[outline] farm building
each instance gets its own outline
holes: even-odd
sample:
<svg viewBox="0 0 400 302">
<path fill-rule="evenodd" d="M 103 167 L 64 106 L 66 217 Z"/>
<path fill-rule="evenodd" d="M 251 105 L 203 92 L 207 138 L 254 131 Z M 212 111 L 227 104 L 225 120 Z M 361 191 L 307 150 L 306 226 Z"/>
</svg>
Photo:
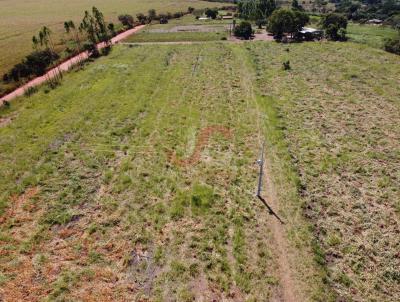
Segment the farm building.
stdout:
<svg viewBox="0 0 400 302">
<path fill-rule="evenodd" d="M 303 27 L 301 31 L 299 32 L 302 37 L 307 40 L 320 39 L 323 37 L 323 31 L 321 30 L 307 27 Z"/>
<path fill-rule="evenodd" d="M 371 19 L 369 20 L 365 23 L 370 24 L 374 24 L 379 25 L 383 23 L 383 20 L 377 19 Z"/>
</svg>

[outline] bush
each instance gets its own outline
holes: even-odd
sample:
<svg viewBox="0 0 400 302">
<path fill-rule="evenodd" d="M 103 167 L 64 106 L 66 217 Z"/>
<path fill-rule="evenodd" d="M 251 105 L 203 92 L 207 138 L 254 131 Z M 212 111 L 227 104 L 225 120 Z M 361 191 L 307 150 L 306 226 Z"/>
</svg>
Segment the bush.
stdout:
<svg viewBox="0 0 400 302">
<path fill-rule="evenodd" d="M 33 75 L 36 76 L 40 76 L 44 74 L 49 66 L 60 57 L 55 53 L 48 49 L 41 51 L 35 51 L 28 55 L 22 62 L 15 65 L 7 74 L 3 75 L 3 80 L 6 82 L 13 80 L 17 82 L 18 81 L 23 78 L 27 78 Z"/>
<path fill-rule="evenodd" d="M 111 51 L 111 46 L 108 46 L 101 49 L 101 55 L 103 56 L 107 56 Z"/>
<path fill-rule="evenodd" d="M 159 20 L 160 24 L 167 24 L 168 22 L 168 20 L 166 16 L 165 17 L 163 16 L 159 18 L 161 19 Z"/>
<path fill-rule="evenodd" d="M 182 12 L 177 12 L 173 14 L 173 18 L 179 18 L 183 16 L 185 14 Z"/>
<path fill-rule="evenodd" d="M 326 15 L 324 15 L 321 20 L 320 24 L 325 31 L 327 38 L 334 41 L 342 41 L 346 40 L 346 33 L 345 29 L 347 28 L 347 18 L 342 15 L 335 13 L 331 13 Z"/>
<path fill-rule="evenodd" d="M 118 20 L 120 21 L 122 25 L 129 29 L 134 27 L 134 18 L 130 15 L 126 14 L 124 15 L 120 15 L 118 16 Z"/>
<path fill-rule="evenodd" d="M 396 37 L 398 38 L 390 39 L 386 40 L 385 43 L 384 47 L 386 51 L 396 54 L 400 55 L 400 37 Z"/>
<path fill-rule="evenodd" d="M 88 52 L 89 53 L 89 57 L 96 58 L 100 56 L 99 49 L 98 51 L 97 45 L 89 41 L 86 41 L 83 46 L 84 50 Z"/>
<path fill-rule="evenodd" d="M 151 21 L 156 19 L 157 17 L 156 10 L 154 9 L 150 9 L 148 12 L 148 21 L 151 22 Z"/>
<path fill-rule="evenodd" d="M 139 23 L 142 25 L 144 25 L 146 23 L 147 19 L 147 17 L 142 13 L 140 13 L 136 15 L 136 19 L 137 18 Z"/>
<path fill-rule="evenodd" d="M 29 86 L 26 90 L 25 88 L 24 95 L 25 96 L 29 97 L 37 92 L 38 92 L 38 88 L 34 86 Z"/>
<path fill-rule="evenodd" d="M 244 21 L 239 24 L 239 25 L 235 27 L 234 31 L 234 35 L 237 37 L 242 38 L 248 40 L 253 35 L 253 31 L 251 25 L 251 23 L 246 21 Z"/>
<path fill-rule="evenodd" d="M 291 61 L 285 61 L 287 62 L 283 62 L 283 69 L 286 70 L 290 70 L 291 69 L 290 62 Z"/>
<path fill-rule="evenodd" d="M 218 14 L 218 10 L 216 9 L 212 9 L 208 8 L 205 10 L 205 14 L 208 18 L 215 19 L 216 19 L 216 18 Z"/>
</svg>

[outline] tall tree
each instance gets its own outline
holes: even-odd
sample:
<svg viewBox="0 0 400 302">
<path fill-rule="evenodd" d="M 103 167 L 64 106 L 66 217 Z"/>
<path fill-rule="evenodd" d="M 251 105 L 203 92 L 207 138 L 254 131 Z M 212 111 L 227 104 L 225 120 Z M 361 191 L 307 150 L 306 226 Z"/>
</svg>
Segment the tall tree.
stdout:
<svg viewBox="0 0 400 302">
<path fill-rule="evenodd" d="M 154 9 L 150 9 L 148 12 L 148 21 L 150 22 L 156 19 L 157 17 L 156 10 Z"/>
<path fill-rule="evenodd" d="M 78 54 L 78 64 L 82 64 L 83 62 L 83 60 L 81 56 L 81 52 L 83 51 L 81 40 L 78 29 L 76 27 L 73 21 L 71 20 L 64 22 L 64 28 L 67 34 L 72 34 L 75 43 L 76 51 Z"/>
<path fill-rule="evenodd" d="M 85 14 L 79 28 L 80 32 L 86 32 L 87 40 L 88 38 L 89 43 L 85 43 L 84 48 L 89 51 L 92 56 L 98 56 L 99 54 L 97 44 L 101 42 L 105 43 L 108 48 L 111 44 L 112 33 L 110 33 L 110 29 L 105 22 L 103 14 L 95 7 L 92 8 L 92 14 L 85 10 Z"/>
<path fill-rule="evenodd" d="M 275 0 L 239 0 L 238 5 L 238 10 L 241 17 L 245 19 L 254 20 L 266 20 L 272 13 L 276 9 L 276 5 Z"/>
<path fill-rule="evenodd" d="M 39 33 L 39 40 L 41 45 L 43 46 L 43 45 L 53 53 L 56 53 L 55 46 L 52 39 L 52 34 L 51 30 L 47 27 L 43 26 Z M 55 69 L 55 79 L 58 80 L 62 79 L 62 73 L 60 67 L 57 65 Z M 49 77 L 48 81 L 50 82 L 53 80 Z"/>
</svg>

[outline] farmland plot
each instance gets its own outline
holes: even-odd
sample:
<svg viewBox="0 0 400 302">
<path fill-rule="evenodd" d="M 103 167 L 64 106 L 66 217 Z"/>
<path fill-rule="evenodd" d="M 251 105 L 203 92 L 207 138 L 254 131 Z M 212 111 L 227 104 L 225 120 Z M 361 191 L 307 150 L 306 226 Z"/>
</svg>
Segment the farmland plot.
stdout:
<svg viewBox="0 0 400 302">
<path fill-rule="evenodd" d="M 300 192 L 305 214 L 314 222 L 314 231 L 321 245 L 315 246 L 316 260 L 328 269 L 326 279 L 333 287 L 342 301 L 400 301 L 399 269 L 400 265 L 399 249 L 400 245 L 400 101 L 400 57 L 364 46 L 348 43 L 312 43 L 278 47 L 265 44 L 251 44 L 248 50 L 258 69 L 258 80 L 263 94 L 274 100 L 274 106 L 280 119 L 279 126 L 283 131 L 292 162 L 300 175 Z M 289 60 L 292 68 L 288 73 L 280 70 L 283 62 Z"/>
<path fill-rule="evenodd" d="M 295 253 L 290 242 L 277 247 L 273 227 L 275 219 L 254 196 L 258 168 L 256 164 L 266 129 L 260 111 L 261 105 L 252 82 L 251 63 L 240 45 L 215 45 L 117 47 L 109 57 L 100 59 L 82 71 L 69 73 L 61 87 L 49 92 L 42 89 L 32 97 L 14 101 L 11 111 L 2 112 L 3 116 L 13 116 L 13 121 L 0 128 L 0 151 L 2 163 L 0 169 L 3 212 L 1 225 L 0 276 L 2 287 L 0 294 L 6 301 L 47 299 L 97 301 L 144 299 L 167 301 L 215 300 L 238 301 L 252 300 L 263 301 L 288 296 L 310 296 L 324 292 L 305 240 Z M 291 262 L 283 274 L 278 260 L 287 253 L 300 255 L 306 260 Z M 302 240 L 308 233 L 298 224 L 294 229 L 283 208 L 274 208 L 287 222 L 287 226 L 297 236 L 296 229 L 302 229 Z M 294 285 L 289 291 L 281 285 L 285 282 Z"/>
<path fill-rule="evenodd" d="M 53 33 L 53 38 L 57 48 L 61 53 L 67 46 L 60 40 L 68 38 L 64 35 L 64 21 L 73 20 L 78 26 L 84 15 L 84 10 L 90 10 L 93 5 L 99 8 L 104 15 L 107 22 L 111 22 L 118 23 L 118 15 L 123 14 L 130 14 L 134 16 L 138 13 L 142 13 L 147 14 L 149 9 L 154 9 L 159 13 L 173 13 L 182 11 L 186 12 L 189 6 L 197 8 L 214 7 L 223 6 L 225 3 L 219 3 L 196 0 L 148 0 L 144 1 L 140 0 L 119 0 L 115 1 L 101 0 L 92 1 L 86 0 L 70 0 L 66 3 L 63 1 L 41 0 L 32 1 L 12 0 L 2 0 L 0 6 L 0 77 L 32 51 L 32 36 L 38 33 L 42 26 L 48 26 Z M 4 93 L 7 88 L 11 88 L 11 84 L 0 83 L 0 94 Z"/>
<path fill-rule="evenodd" d="M 0 296 L 6 301 L 70 300 L 165 301 L 219 300 L 234 301 L 399 301 L 399 193 L 400 73 L 398 57 L 373 48 L 352 43 L 308 43 L 288 45 L 259 42 L 238 44 L 217 42 L 198 45 L 117 46 L 109 56 L 101 58 L 81 71 L 67 74 L 61 87 L 48 91 L 45 87 L 29 98 L 20 98 L 0 112 L 0 199 L 1 203 Z M 280 223 L 255 196 L 258 168 L 257 161 L 264 139 L 266 161 L 263 196 L 284 223 Z M 291 69 L 284 71 L 281 64 L 288 61 Z"/>
</svg>

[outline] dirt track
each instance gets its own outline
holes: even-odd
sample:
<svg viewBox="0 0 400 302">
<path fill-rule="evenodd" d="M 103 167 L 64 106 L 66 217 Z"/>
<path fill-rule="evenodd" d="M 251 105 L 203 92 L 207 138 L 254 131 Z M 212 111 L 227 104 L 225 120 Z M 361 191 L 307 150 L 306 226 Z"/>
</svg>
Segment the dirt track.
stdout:
<svg viewBox="0 0 400 302">
<path fill-rule="evenodd" d="M 37 86 L 46 82 L 50 78 L 54 78 L 59 70 L 64 71 L 68 71 L 72 66 L 76 65 L 79 61 L 83 59 L 83 60 L 88 58 L 88 52 L 85 51 L 73 57 L 62 63 L 56 67 L 50 70 L 44 75 L 36 78 L 32 80 L 8 94 L 2 97 L 0 101 L 9 101 L 19 96 L 22 96 L 29 87 Z M 142 29 L 146 25 L 141 25 L 126 31 L 112 38 L 111 43 L 114 44 L 124 39 Z M 105 43 L 99 43 L 97 48 L 101 49 L 105 47 Z"/>
</svg>

